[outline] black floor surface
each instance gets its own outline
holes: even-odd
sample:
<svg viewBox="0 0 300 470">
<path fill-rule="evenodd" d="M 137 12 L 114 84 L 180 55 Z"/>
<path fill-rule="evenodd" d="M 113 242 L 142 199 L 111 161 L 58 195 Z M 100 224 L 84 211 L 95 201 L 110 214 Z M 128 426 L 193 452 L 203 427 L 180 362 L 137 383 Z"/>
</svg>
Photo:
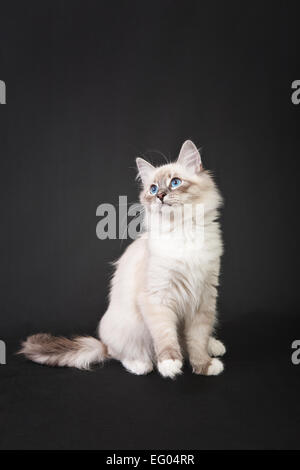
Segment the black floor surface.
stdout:
<svg viewBox="0 0 300 470">
<path fill-rule="evenodd" d="M 289 322 L 284 321 L 285 314 L 279 316 L 254 314 L 231 321 L 224 322 L 220 330 L 220 337 L 225 340 L 228 350 L 224 360 L 226 369 L 222 375 L 217 377 L 205 377 L 193 375 L 189 367 L 185 367 L 184 374 L 174 381 L 162 379 L 156 372 L 144 377 L 135 376 L 126 372 L 119 363 L 112 361 L 87 373 L 70 369 L 49 368 L 28 362 L 14 355 L 18 342 L 16 338 L 7 341 L 7 364 L 0 366 L 0 418 L 1 424 L 0 449 L 274 449 L 300 449 L 300 367 L 291 363 L 291 342 L 300 336 L 299 320 L 290 316 Z"/>
</svg>

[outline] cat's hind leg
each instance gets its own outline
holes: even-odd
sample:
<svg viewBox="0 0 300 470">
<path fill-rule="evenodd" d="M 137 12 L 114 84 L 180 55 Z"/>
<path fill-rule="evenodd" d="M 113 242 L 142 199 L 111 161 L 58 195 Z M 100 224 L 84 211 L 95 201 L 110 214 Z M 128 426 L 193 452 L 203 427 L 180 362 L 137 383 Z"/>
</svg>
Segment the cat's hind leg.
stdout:
<svg viewBox="0 0 300 470">
<path fill-rule="evenodd" d="M 127 315 L 120 315 L 117 309 L 110 308 L 102 318 L 99 327 L 99 335 L 104 343 L 106 344 L 109 356 L 113 359 L 120 361 L 127 371 L 137 375 L 145 375 L 149 373 L 153 370 L 151 342 L 151 337 L 142 317 L 132 308 L 128 308 Z"/>
<path fill-rule="evenodd" d="M 151 360 L 141 359 L 124 359 L 123 361 L 122 359 L 122 364 L 125 368 L 125 369 L 131 373 L 138 375 L 145 375 L 149 373 L 153 370 L 153 365 Z"/>
</svg>

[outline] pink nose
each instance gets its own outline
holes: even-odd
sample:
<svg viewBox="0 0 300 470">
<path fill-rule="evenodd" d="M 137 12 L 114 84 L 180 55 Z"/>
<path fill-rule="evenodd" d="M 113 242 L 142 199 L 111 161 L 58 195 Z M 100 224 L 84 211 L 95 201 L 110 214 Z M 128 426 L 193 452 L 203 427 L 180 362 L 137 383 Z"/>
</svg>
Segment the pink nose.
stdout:
<svg viewBox="0 0 300 470">
<path fill-rule="evenodd" d="M 162 203 L 164 198 L 166 195 L 166 193 L 162 192 L 160 193 L 158 193 L 157 196 L 161 201 Z"/>
</svg>

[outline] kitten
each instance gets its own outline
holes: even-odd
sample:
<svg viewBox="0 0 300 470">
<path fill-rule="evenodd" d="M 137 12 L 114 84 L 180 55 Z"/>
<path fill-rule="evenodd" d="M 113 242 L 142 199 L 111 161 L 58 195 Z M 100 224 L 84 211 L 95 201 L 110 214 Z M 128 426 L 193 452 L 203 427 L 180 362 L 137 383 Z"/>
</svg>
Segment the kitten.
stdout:
<svg viewBox="0 0 300 470">
<path fill-rule="evenodd" d="M 86 370 L 91 364 L 101 362 L 108 358 L 118 359 L 128 371 L 135 374 L 149 374 L 155 364 L 162 376 L 172 378 L 181 373 L 184 356 L 188 357 L 195 374 L 216 375 L 223 371 L 223 363 L 215 357 L 225 354 L 225 346 L 213 336 L 216 319 L 216 300 L 222 243 L 217 211 L 221 204 L 221 197 L 210 174 L 203 169 L 199 152 L 191 141 L 186 141 L 182 147 L 177 161 L 157 168 L 141 158 L 136 159 L 138 171 L 143 187 L 139 198 L 145 209 L 145 232 L 128 247 L 116 264 L 116 269 L 111 285 L 109 306 L 98 327 L 99 340 L 92 337 L 77 337 L 70 339 L 43 334 L 31 335 L 23 344 L 20 352 L 33 361 L 43 364 L 74 367 Z M 203 207 L 204 218 L 199 221 L 192 209 Z M 188 222 L 189 230 L 182 230 L 182 224 Z M 204 239 L 201 235 L 199 228 L 204 230 Z M 187 206 L 193 211 L 182 211 Z"/>
</svg>

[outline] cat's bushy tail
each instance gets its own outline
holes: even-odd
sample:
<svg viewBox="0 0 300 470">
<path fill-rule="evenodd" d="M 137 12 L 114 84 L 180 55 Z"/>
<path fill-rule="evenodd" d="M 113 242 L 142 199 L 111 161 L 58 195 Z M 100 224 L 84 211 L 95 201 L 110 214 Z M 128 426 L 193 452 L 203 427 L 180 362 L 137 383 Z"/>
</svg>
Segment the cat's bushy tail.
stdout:
<svg viewBox="0 0 300 470">
<path fill-rule="evenodd" d="M 30 336 L 22 343 L 22 347 L 19 353 L 25 355 L 25 357 L 35 362 L 51 366 L 74 367 L 80 369 L 89 369 L 92 364 L 104 361 L 107 356 L 107 351 L 106 347 L 101 341 L 89 336 L 80 336 L 70 339 L 63 337 L 58 337 L 43 333 Z"/>
</svg>

